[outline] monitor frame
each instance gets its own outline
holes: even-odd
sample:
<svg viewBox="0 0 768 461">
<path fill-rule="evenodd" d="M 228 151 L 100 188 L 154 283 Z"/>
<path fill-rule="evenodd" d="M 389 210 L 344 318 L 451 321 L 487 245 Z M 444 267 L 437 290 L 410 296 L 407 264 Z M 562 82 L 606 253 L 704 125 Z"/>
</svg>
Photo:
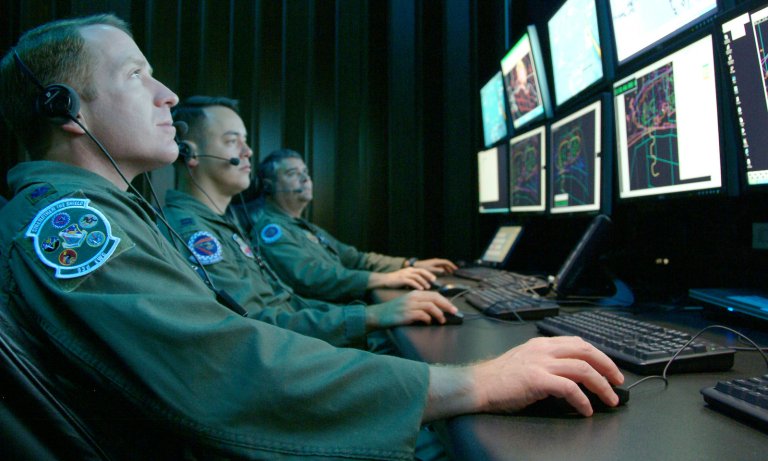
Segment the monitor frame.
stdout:
<svg viewBox="0 0 768 461">
<path fill-rule="evenodd" d="M 496 146 L 478 151 L 477 153 L 478 169 L 477 188 L 478 186 L 478 210 L 480 214 L 501 213 L 509 213 L 509 179 L 508 156 L 504 142 Z M 481 155 L 489 155 L 493 150 L 496 154 L 497 193 L 498 199 L 494 201 L 481 202 L 483 188 L 481 171 Z"/>
<path fill-rule="evenodd" d="M 551 123 L 549 127 L 549 139 L 550 149 L 547 163 L 549 171 L 547 198 L 547 207 L 550 215 L 572 215 L 581 214 L 590 215 L 599 213 L 610 214 L 612 201 L 613 149 L 612 102 L 608 93 L 602 93 L 597 97 L 586 102 L 579 108 Z M 598 119 L 593 127 L 595 131 L 595 148 L 593 168 L 593 187 L 594 203 L 583 205 L 576 205 L 556 206 L 555 179 L 557 172 L 555 159 L 556 149 L 554 141 L 555 131 L 562 126 L 566 125 L 585 115 L 595 112 Z"/>
<path fill-rule="evenodd" d="M 625 56 L 620 56 L 622 46 L 616 34 L 617 25 L 614 14 L 613 0 L 607 0 L 607 4 L 609 12 L 608 19 L 612 33 L 612 41 L 614 48 L 615 61 L 620 68 L 635 60 L 650 53 L 652 50 L 666 47 L 669 42 L 690 32 L 695 31 L 702 27 L 707 27 L 718 15 L 721 10 L 721 8 L 718 0 L 714 0 L 714 7 L 704 12 L 700 15 L 676 26 L 662 35 L 654 39 L 650 42 L 630 52 Z M 622 24 L 621 30 L 631 28 L 626 24 Z"/>
<path fill-rule="evenodd" d="M 544 213 L 546 209 L 547 185 L 547 157 L 548 131 L 546 125 L 539 125 L 524 132 L 520 133 L 509 139 L 507 143 L 509 172 L 509 202 L 510 206 L 509 210 L 513 213 Z M 538 136 L 540 148 L 539 169 L 539 204 L 533 205 L 515 205 L 514 200 L 515 191 L 513 177 L 514 172 L 513 169 L 514 162 L 512 157 L 513 153 L 512 145 L 526 141 L 534 136 Z"/>
<path fill-rule="evenodd" d="M 596 26 L 599 42 L 600 51 L 601 76 L 578 89 L 572 94 L 561 99 L 561 91 L 558 91 L 557 74 L 555 63 L 556 55 L 554 51 L 553 31 L 553 21 L 559 14 L 565 14 L 565 9 L 569 2 L 574 0 L 566 0 L 548 20 L 547 24 L 549 51 L 549 58 L 551 69 L 551 87 L 554 93 L 554 110 L 559 111 L 578 104 L 585 97 L 591 96 L 604 85 L 608 85 L 615 79 L 615 53 L 612 32 L 610 26 L 611 19 L 607 2 L 598 0 L 580 0 L 591 2 L 595 9 Z"/>
<path fill-rule="evenodd" d="M 721 87 L 721 78 L 714 46 L 713 28 L 708 28 L 697 34 L 692 34 L 687 40 L 667 49 L 665 54 L 660 56 L 656 54 L 650 55 L 648 60 L 643 62 L 641 67 L 633 70 L 614 82 L 613 87 L 613 96 L 617 175 L 617 192 L 619 201 L 658 199 L 677 197 L 715 195 L 725 195 L 728 187 L 723 131 Z M 621 153 L 627 148 L 624 134 L 626 125 L 624 120 L 625 112 L 619 108 L 619 98 L 632 89 L 636 79 L 661 68 L 670 61 L 674 62 L 683 52 L 694 46 L 704 47 L 708 44 L 712 54 L 711 88 L 713 92 L 711 113 L 708 127 L 697 127 L 695 136 L 689 134 L 683 139 L 689 143 L 694 140 L 702 145 L 716 145 L 718 151 L 716 155 L 719 163 L 719 185 L 716 180 L 708 184 L 699 186 L 693 185 L 689 187 L 678 185 L 631 190 L 625 183 L 630 176 L 625 164 L 630 157 Z M 679 124 L 680 90 L 675 86 L 676 95 L 675 120 L 675 130 Z M 687 110 L 691 113 L 701 110 L 701 98 Z M 715 142 L 702 142 L 702 135 L 717 136 Z M 685 165 L 695 165 L 692 161 Z M 686 65 L 678 68 L 687 69 Z"/>
<path fill-rule="evenodd" d="M 549 92 L 549 83 L 540 43 L 535 25 L 528 25 L 523 33 L 500 61 L 500 65 L 504 79 L 504 84 L 513 131 L 522 130 L 536 122 L 551 118 L 553 113 L 552 104 Z M 516 68 L 528 54 L 530 58 L 530 63 L 534 77 L 535 90 L 540 103 L 531 109 L 516 116 L 518 106 L 513 93 L 510 75 L 514 72 Z"/>
<path fill-rule="evenodd" d="M 484 146 L 488 148 L 492 147 L 504 140 L 508 138 L 511 132 L 510 125 L 510 116 L 508 108 L 508 103 L 504 81 L 504 77 L 500 68 L 485 83 L 480 90 L 481 119 L 483 131 L 483 136 Z M 495 139 L 489 140 L 487 136 L 486 115 L 484 99 L 483 94 L 496 79 L 500 79 L 501 91 L 501 100 L 504 122 L 504 134 Z"/>
</svg>

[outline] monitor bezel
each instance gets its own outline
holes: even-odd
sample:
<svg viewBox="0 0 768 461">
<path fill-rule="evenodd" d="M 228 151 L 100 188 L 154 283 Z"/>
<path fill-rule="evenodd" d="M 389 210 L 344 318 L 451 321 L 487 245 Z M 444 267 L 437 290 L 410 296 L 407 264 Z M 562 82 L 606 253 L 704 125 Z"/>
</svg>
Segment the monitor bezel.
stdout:
<svg viewBox="0 0 768 461">
<path fill-rule="evenodd" d="M 542 214 L 546 212 L 548 174 L 547 170 L 548 142 L 548 131 L 547 126 L 542 123 L 514 136 L 507 140 L 508 174 L 509 196 L 510 212 L 515 213 L 533 213 Z M 539 205 L 525 205 L 515 206 L 513 203 L 513 188 L 512 173 L 512 144 L 525 140 L 534 136 L 540 136 L 542 154 L 539 162 L 540 170 L 540 192 L 541 196 Z"/>
<path fill-rule="evenodd" d="M 497 172 L 499 184 L 499 200 L 496 202 L 486 202 L 490 205 L 484 205 L 480 200 L 480 184 L 481 178 L 478 164 L 477 184 L 477 191 L 478 195 L 477 200 L 479 214 L 500 214 L 509 212 L 509 188 L 509 177 L 508 154 L 505 147 L 505 143 L 501 143 L 495 146 L 478 150 L 476 154 L 478 163 L 480 154 L 496 149 L 497 156 L 498 170 Z M 504 184 L 506 184 L 506 190 L 504 190 Z"/>
<path fill-rule="evenodd" d="M 510 122 L 512 126 L 512 135 L 518 131 L 523 131 L 537 122 L 551 118 L 553 113 L 552 102 L 549 91 L 549 81 L 547 75 L 546 66 L 541 47 L 541 43 L 538 36 L 537 30 L 535 25 L 532 24 L 527 26 L 525 30 L 514 43 L 514 44 L 504 55 L 500 61 L 507 100 L 507 105 L 510 116 Z M 541 101 L 541 112 L 528 117 L 529 112 L 516 119 L 514 117 L 510 91 L 507 81 L 508 72 L 504 72 L 504 63 L 522 43 L 527 40 L 530 51 L 533 67 L 537 77 L 537 83 L 539 90 L 539 94 Z"/>
<path fill-rule="evenodd" d="M 631 68 L 622 70 L 620 77 L 615 80 L 612 86 L 612 98 L 614 114 L 614 137 L 616 173 L 616 192 L 619 202 L 674 199 L 689 197 L 718 196 L 727 194 L 729 189 L 728 173 L 726 159 L 725 139 L 723 125 L 722 75 L 718 68 L 718 61 L 715 42 L 715 22 L 711 21 L 709 27 L 699 29 L 698 33 L 693 33 L 675 42 L 668 42 L 664 50 L 658 50 L 645 56 L 643 60 L 636 60 Z M 720 166 L 720 185 L 700 188 L 628 195 L 622 190 L 622 161 L 620 147 L 619 119 L 622 115 L 616 106 L 618 88 L 625 84 L 640 72 L 658 65 L 664 60 L 707 37 L 711 40 L 715 98 L 714 99 L 717 128 Z"/>
</svg>

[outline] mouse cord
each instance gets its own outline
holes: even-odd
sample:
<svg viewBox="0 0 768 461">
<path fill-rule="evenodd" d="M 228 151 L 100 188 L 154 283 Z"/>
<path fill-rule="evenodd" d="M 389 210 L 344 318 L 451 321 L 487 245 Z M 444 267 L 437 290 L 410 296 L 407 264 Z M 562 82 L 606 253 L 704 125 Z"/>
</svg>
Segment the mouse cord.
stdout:
<svg viewBox="0 0 768 461">
<path fill-rule="evenodd" d="M 687 347 L 698 337 L 707 330 L 717 328 L 726 330 L 735 334 L 740 338 L 742 338 L 753 346 L 755 348 L 750 350 L 755 350 L 759 352 L 768 366 L 768 357 L 764 351 L 750 338 L 738 331 L 722 325 L 710 325 L 700 330 L 694 335 L 682 346 L 675 353 L 666 364 L 661 375 L 653 375 L 645 377 L 635 382 L 627 387 L 627 391 L 641 383 L 653 379 L 660 379 L 664 381 L 665 387 L 669 385 L 668 381 L 667 374 L 669 368 L 672 363 L 680 354 Z"/>
</svg>

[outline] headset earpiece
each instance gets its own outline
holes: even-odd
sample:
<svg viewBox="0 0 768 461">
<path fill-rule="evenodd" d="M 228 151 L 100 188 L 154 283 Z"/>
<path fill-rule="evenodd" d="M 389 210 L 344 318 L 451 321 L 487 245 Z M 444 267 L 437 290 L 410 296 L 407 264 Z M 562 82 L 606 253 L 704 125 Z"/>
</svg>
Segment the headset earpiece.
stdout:
<svg viewBox="0 0 768 461">
<path fill-rule="evenodd" d="M 179 157 L 182 158 L 185 163 L 187 163 L 192 159 L 196 158 L 196 154 L 192 146 L 189 142 L 181 140 L 183 141 L 178 141 L 179 153 Z"/>
<path fill-rule="evenodd" d="M 17 51 L 13 48 L 13 54 L 14 60 L 21 73 L 31 80 L 41 91 L 35 100 L 35 110 L 37 114 L 50 119 L 50 121 L 61 125 L 71 120 L 76 118 L 80 108 L 80 102 L 79 97 L 75 90 L 64 84 L 51 84 L 44 87 L 31 70 L 22 60 Z"/>
<path fill-rule="evenodd" d="M 36 109 L 39 114 L 50 119 L 53 123 L 62 124 L 76 118 L 80 108 L 80 102 L 79 97 L 75 91 L 70 87 L 64 84 L 52 84 L 45 87 L 44 91 L 36 98 Z"/>
</svg>

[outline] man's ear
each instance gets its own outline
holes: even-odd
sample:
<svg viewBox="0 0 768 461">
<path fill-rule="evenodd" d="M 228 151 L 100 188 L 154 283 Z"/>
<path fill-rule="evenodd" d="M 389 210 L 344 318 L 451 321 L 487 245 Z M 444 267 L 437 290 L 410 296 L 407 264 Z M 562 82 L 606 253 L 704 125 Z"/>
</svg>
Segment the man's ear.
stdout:
<svg viewBox="0 0 768 461">
<path fill-rule="evenodd" d="M 84 135 L 85 133 L 82 127 L 70 119 L 60 126 L 65 132 L 78 135 Z M 77 119 L 82 122 L 82 118 L 81 113 L 78 112 Z"/>
<path fill-rule="evenodd" d="M 180 158 L 184 161 L 187 166 L 194 168 L 198 166 L 199 162 L 197 157 L 198 153 L 198 149 L 196 143 L 192 141 L 188 140 L 184 140 L 179 142 L 179 154 Z"/>
</svg>

